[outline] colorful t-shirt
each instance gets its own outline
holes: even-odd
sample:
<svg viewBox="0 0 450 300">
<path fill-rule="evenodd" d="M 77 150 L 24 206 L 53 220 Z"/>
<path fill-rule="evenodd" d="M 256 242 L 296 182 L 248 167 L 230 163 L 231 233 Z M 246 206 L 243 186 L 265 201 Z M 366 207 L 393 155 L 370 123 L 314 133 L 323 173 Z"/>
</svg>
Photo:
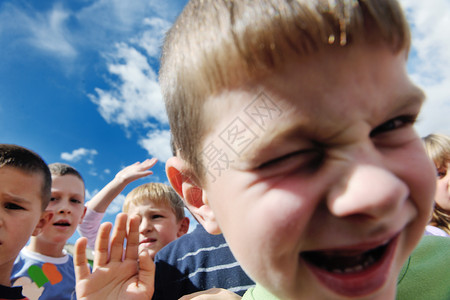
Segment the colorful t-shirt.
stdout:
<svg viewBox="0 0 450 300">
<path fill-rule="evenodd" d="M 24 248 L 19 254 L 16 260 L 12 271 L 11 282 L 14 286 L 23 286 L 22 293 L 31 300 L 43 300 L 47 299 L 70 300 L 76 300 L 75 287 L 75 277 L 73 259 L 71 255 L 67 254 L 63 257 L 57 258 L 47 256 L 32 252 Z"/>
</svg>

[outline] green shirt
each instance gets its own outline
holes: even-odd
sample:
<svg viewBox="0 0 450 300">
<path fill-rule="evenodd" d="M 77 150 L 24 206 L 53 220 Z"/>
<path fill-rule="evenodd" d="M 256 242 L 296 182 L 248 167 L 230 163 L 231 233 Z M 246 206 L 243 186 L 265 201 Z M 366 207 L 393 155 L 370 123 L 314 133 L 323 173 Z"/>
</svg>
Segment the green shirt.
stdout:
<svg viewBox="0 0 450 300">
<path fill-rule="evenodd" d="M 450 238 L 446 237 L 430 236 L 425 236 L 418 245 L 404 265 L 398 278 L 397 291 L 397 300 L 445 300 L 450 299 Z"/>
<path fill-rule="evenodd" d="M 243 295 L 242 300 L 252 300 L 256 299 L 267 300 L 278 300 L 278 298 L 274 296 L 263 288 L 263 287 L 257 284 L 256 286 L 251 288 L 247 290 L 245 294 Z"/>
</svg>

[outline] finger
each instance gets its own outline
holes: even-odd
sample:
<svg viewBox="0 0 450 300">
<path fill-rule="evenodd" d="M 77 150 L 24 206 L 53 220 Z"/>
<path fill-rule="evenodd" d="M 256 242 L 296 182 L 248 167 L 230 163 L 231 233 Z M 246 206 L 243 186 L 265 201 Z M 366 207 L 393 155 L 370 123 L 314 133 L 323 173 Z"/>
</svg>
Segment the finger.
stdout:
<svg viewBox="0 0 450 300">
<path fill-rule="evenodd" d="M 87 239 L 88 238 L 82 237 L 77 240 L 75 244 L 74 255 L 74 265 L 76 280 L 78 282 L 86 278 L 90 275 L 90 270 L 87 263 L 86 253 Z"/>
<path fill-rule="evenodd" d="M 106 222 L 102 224 L 101 224 L 99 228 L 95 245 L 94 264 L 94 271 L 97 267 L 101 266 L 105 266 L 108 261 L 109 245 L 109 237 L 112 225 L 110 222 Z"/>
<path fill-rule="evenodd" d="M 125 259 L 130 259 L 135 260 L 138 258 L 139 236 L 139 227 L 141 220 L 140 216 L 134 215 L 136 216 L 131 217 L 129 221 L 129 231 L 127 237 L 127 243 L 126 250 Z"/>
<path fill-rule="evenodd" d="M 148 159 L 142 163 L 145 164 L 146 169 L 153 167 L 158 161 L 158 159 L 157 158 L 151 158 L 153 159 Z"/>
<path fill-rule="evenodd" d="M 142 251 L 139 255 L 139 283 L 145 285 L 150 294 L 149 295 L 149 299 L 151 299 L 153 295 L 154 291 L 155 265 L 148 252 L 149 251 Z"/>
<path fill-rule="evenodd" d="M 126 236 L 127 214 L 121 213 L 117 215 L 111 238 L 111 250 L 110 261 L 122 261 L 123 253 L 124 240 Z"/>
</svg>

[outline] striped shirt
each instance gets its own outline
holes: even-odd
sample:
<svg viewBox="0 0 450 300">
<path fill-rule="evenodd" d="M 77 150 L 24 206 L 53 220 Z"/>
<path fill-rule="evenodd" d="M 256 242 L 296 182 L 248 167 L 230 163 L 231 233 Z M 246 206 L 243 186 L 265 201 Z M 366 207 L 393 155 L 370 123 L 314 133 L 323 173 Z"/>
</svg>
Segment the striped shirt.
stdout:
<svg viewBox="0 0 450 300">
<path fill-rule="evenodd" d="M 169 244 L 158 252 L 155 258 L 156 269 L 155 288 L 153 299 L 162 299 L 166 300 L 177 299 L 184 295 L 212 288 L 222 288 L 227 289 L 242 296 L 247 289 L 254 286 L 254 282 L 246 275 L 232 254 L 227 244 L 222 235 L 212 235 L 206 232 L 201 225 L 197 225 L 194 231 L 179 238 Z"/>
</svg>

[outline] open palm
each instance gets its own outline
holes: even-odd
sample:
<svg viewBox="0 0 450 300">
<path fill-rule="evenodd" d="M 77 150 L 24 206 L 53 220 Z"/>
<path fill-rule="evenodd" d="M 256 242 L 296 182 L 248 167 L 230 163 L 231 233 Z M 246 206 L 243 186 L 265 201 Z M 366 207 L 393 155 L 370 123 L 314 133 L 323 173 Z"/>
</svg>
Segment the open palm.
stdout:
<svg viewBox="0 0 450 300">
<path fill-rule="evenodd" d="M 87 240 L 84 238 L 79 239 L 75 246 L 75 253 L 74 260 L 75 266 L 77 299 L 81 300 L 114 299 L 126 300 L 130 299 L 137 300 L 147 300 L 151 299 L 154 289 L 154 265 L 147 251 L 143 251 L 138 255 L 138 246 L 139 234 L 138 229 L 140 220 L 138 216 L 130 219 L 128 236 L 127 233 L 127 214 L 119 214 L 116 219 L 115 225 L 110 243 L 109 236 L 112 225 L 111 223 L 105 223 L 101 225 L 97 238 L 95 249 L 94 268 L 91 274 L 86 258 L 86 246 Z M 127 241 L 126 249 L 123 248 L 125 237 Z"/>
</svg>

